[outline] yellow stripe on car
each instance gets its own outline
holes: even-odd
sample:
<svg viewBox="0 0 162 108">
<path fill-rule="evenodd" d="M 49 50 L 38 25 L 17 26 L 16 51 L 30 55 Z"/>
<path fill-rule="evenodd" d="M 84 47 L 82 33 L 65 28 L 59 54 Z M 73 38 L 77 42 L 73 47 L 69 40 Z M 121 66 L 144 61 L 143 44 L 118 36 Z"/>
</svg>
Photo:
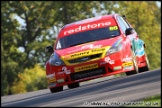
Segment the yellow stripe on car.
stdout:
<svg viewBox="0 0 162 108">
<path fill-rule="evenodd" d="M 89 60 L 91 61 L 99 59 L 104 58 L 107 51 L 111 46 L 105 46 L 107 47 L 97 48 L 93 49 L 80 52 L 78 52 L 76 53 L 63 56 L 61 56 L 61 58 L 64 62 L 66 65 L 70 66 L 71 65 L 75 65 L 79 63 L 70 64 L 68 61 L 69 60 L 71 60 L 84 57 L 93 55 L 102 53 L 101 57 L 93 59 L 94 60 Z"/>
<path fill-rule="evenodd" d="M 65 60 L 69 60 L 79 58 L 85 56 L 91 55 L 95 54 L 102 53 L 105 51 L 105 48 L 96 48 L 98 49 L 86 50 L 88 51 L 79 52 L 72 54 L 60 57 Z"/>
</svg>

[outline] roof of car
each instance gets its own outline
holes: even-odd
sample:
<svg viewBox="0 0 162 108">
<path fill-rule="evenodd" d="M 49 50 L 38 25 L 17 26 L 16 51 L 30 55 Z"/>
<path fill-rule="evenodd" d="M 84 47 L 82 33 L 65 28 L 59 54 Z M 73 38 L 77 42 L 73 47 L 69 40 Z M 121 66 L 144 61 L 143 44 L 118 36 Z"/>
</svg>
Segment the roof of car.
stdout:
<svg viewBox="0 0 162 108">
<path fill-rule="evenodd" d="M 91 22 L 93 22 L 101 20 L 109 19 L 117 16 L 119 14 L 108 14 L 110 15 L 106 15 L 94 17 L 82 20 L 71 23 L 67 24 L 62 27 L 62 30 L 68 27 L 68 28 L 71 27 L 79 25 L 84 24 Z"/>
</svg>

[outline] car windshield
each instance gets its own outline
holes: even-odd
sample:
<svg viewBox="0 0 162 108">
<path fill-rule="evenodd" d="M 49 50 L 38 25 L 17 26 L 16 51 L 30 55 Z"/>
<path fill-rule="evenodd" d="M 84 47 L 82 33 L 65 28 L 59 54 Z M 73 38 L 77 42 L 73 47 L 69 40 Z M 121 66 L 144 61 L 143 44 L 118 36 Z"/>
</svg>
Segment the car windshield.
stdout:
<svg viewBox="0 0 162 108">
<path fill-rule="evenodd" d="M 112 26 L 114 27 L 107 27 L 101 28 L 90 30 L 83 32 L 78 33 L 69 35 L 61 38 L 58 41 L 56 47 L 56 49 L 61 49 L 71 47 L 73 46 L 82 44 L 94 41 L 102 40 L 105 39 L 112 38 L 119 35 L 119 31 L 117 26 Z"/>
</svg>

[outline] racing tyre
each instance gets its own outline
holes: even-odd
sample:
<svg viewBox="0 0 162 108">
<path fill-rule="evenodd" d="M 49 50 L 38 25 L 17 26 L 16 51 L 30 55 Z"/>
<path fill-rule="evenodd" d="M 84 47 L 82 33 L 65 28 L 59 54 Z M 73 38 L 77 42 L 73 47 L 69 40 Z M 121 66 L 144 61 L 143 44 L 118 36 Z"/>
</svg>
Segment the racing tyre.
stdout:
<svg viewBox="0 0 162 108">
<path fill-rule="evenodd" d="M 135 69 L 132 71 L 126 72 L 126 74 L 127 76 L 137 74 L 138 72 L 138 66 L 136 61 L 136 57 L 133 51 L 132 52 L 133 65 Z"/>
<path fill-rule="evenodd" d="M 79 87 L 79 82 L 74 83 L 70 84 L 69 83 L 68 88 L 72 89 L 78 87 Z"/>
<path fill-rule="evenodd" d="M 150 66 L 148 58 L 146 54 L 145 53 L 146 59 L 146 66 L 141 68 L 139 68 L 139 73 L 146 72 L 144 71 L 149 71 L 150 70 Z"/>
<path fill-rule="evenodd" d="M 63 91 L 63 86 L 59 86 L 61 87 L 51 88 L 50 89 L 51 93 L 53 93 Z"/>
</svg>

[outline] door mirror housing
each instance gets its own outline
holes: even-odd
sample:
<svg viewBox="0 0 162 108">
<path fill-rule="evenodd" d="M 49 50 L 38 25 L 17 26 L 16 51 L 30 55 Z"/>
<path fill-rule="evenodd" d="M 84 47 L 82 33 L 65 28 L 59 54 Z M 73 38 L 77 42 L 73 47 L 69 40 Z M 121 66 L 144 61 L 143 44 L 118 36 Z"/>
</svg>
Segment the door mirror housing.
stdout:
<svg viewBox="0 0 162 108">
<path fill-rule="evenodd" d="M 123 18 L 126 19 L 126 15 L 122 15 Z"/>
<path fill-rule="evenodd" d="M 51 52 L 52 54 L 53 50 L 53 47 L 51 46 L 46 46 L 45 48 L 45 52 Z"/>
<path fill-rule="evenodd" d="M 132 28 L 128 28 L 125 30 L 125 34 L 126 36 L 131 34 L 135 33 L 135 30 Z"/>
</svg>

